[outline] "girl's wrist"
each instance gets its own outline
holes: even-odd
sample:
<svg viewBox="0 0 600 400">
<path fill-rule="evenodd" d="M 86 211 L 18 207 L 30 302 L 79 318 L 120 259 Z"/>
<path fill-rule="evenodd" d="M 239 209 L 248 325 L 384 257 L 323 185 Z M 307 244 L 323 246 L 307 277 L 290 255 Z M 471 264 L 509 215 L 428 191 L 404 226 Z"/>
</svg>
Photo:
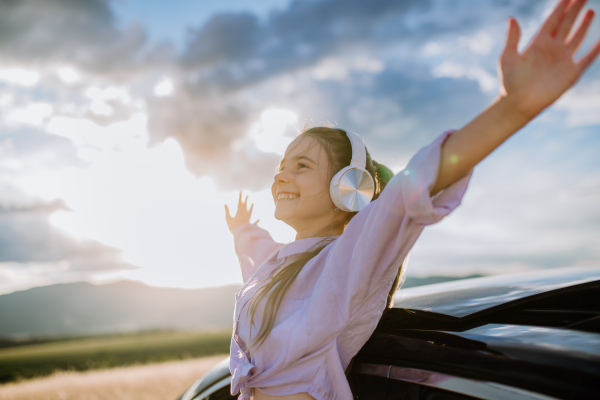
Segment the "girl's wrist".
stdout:
<svg viewBox="0 0 600 400">
<path fill-rule="evenodd" d="M 501 112 L 501 113 L 505 115 L 508 123 L 517 127 L 516 130 L 525 125 L 541 112 L 542 110 L 537 111 L 529 109 L 523 105 L 522 101 L 514 96 L 507 94 L 501 94 L 495 102 L 495 106 L 497 106 Z"/>
</svg>

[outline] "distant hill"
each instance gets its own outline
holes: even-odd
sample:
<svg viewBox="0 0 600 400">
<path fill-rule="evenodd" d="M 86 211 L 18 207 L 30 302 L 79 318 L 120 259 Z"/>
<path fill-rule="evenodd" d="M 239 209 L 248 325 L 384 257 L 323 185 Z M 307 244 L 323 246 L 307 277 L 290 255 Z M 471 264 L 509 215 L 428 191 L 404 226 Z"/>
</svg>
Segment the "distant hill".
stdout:
<svg viewBox="0 0 600 400">
<path fill-rule="evenodd" d="M 239 285 L 198 289 L 182 289 L 151 287 L 137 282 L 123 281 L 118 283 L 99 285 L 82 282 L 54 285 L 29 289 L 0 296 L 0 337 L 52 337 L 73 336 L 161 329 L 224 329 L 232 327 L 235 294 L 239 289 Z M 410 287 L 459 279 L 450 277 L 439 277 L 417 278 L 408 277 L 403 287 Z"/>
<path fill-rule="evenodd" d="M 182 289 L 150 287 L 138 282 L 125 281 L 116 283 L 103 285 L 95 285 L 85 282 L 69 283 L 29 289 L 0 296 L 0 336 L 70 336 L 105 333 L 126 332 L 156 329 L 181 329 L 226 328 L 231 326 L 236 292 L 240 287 L 232 286 L 198 289 Z"/>
</svg>

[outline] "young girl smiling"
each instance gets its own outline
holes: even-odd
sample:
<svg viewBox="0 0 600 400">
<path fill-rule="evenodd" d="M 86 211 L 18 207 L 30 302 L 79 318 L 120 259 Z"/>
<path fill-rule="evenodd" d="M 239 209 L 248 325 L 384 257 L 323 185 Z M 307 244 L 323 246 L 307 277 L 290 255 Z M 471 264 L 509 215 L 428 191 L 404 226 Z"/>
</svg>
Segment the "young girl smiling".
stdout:
<svg viewBox="0 0 600 400">
<path fill-rule="evenodd" d="M 267 232 L 250 221 L 252 209 L 240 198 L 236 215 L 226 212 L 227 223 L 233 234 L 245 284 L 237 294 L 230 362 L 232 395 L 241 391 L 240 399 L 328 400 L 353 398 L 344 373 L 352 358 L 369 338 L 398 286 L 404 260 L 425 226 L 438 222 L 458 206 L 466 190 L 473 168 L 496 148 L 564 93 L 600 53 L 600 41 L 577 62 L 572 58 L 583 40 L 594 14 L 590 9 L 586 12 L 580 25 L 569 35 L 585 0 L 561 0 L 523 53 L 517 51 L 520 34 L 518 23 L 510 18 L 508 36 L 500 61 L 501 90 L 497 99 L 484 111 L 460 130 L 445 132 L 429 145 L 418 151 L 403 171 L 395 176 L 388 168 L 373 161 L 359 137 L 339 129 L 320 127 L 305 130 L 287 148 L 272 185 L 276 218 L 290 225 L 297 233 L 295 241 L 286 245 L 275 242 Z"/>
</svg>

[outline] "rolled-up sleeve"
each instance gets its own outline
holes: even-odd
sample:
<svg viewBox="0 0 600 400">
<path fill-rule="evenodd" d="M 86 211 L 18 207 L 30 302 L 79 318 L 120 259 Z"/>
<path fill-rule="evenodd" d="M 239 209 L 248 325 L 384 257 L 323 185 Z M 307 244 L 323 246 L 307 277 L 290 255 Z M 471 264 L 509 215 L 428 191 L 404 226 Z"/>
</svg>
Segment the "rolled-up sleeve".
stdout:
<svg viewBox="0 0 600 400">
<path fill-rule="evenodd" d="M 235 250 L 239 260 L 244 283 L 247 282 L 261 264 L 272 254 L 282 248 L 284 244 L 275 242 L 268 232 L 255 224 L 247 223 L 232 230 L 235 246 Z"/>
<path fill-rule="evenodd" d="M 466 190 L 472 171 L 465 177 L 457 181 L 435 196 L 430 195 L 431 188 L 435 185 L 439 169 L 442 144 L 453 131 L 448 131 L 438 137 L 434 142 L 418 151 L 405 169 L 391 179 L 377 200 L 355 215 L 342 234 L 336 241 L 327 258 L 327 273 L 336 296 L 342 317 L 350 321 L 356 313 L 366 312 L 366 308 L 383 308 L 389 291 L 400 266 L 425 226 L 438 222 L 459 206 Z"/>
<path fill-rule="evenodd" d="M 453 131 L 448 131 L 441 135 L 431 144 L 419 150 L 411 160 L 406 168 L 389 182 L 389 188 L 387 195 L 400 196 L 404 205 L 405 215 L 420 225 L 430 225 L 438 222 L 459 206 L 467 189 L 468 183 L 472 174 L 472 170 L 464 177 L 457 181 L 435 196 L 430 195 L 431 190 L 436 183 L 439 171 L 442 145 L 446 139 Z M 392 204 L 395 199 L 390 199 Z"/>
</svg>

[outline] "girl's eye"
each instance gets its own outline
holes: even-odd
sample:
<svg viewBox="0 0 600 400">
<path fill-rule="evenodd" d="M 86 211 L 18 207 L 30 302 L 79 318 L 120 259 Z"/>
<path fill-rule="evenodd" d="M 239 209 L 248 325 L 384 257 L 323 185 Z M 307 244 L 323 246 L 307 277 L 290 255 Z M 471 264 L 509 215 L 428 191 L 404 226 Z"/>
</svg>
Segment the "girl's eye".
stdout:
<svg viewBox="0 0 600 400">
<path fill-rule="evenodd" d="M 298 168 L 304 168 L 302 167 L 308 168 L 308 166 L 306 164 L 300 163 L 298 164 Z"/>
</svg>

